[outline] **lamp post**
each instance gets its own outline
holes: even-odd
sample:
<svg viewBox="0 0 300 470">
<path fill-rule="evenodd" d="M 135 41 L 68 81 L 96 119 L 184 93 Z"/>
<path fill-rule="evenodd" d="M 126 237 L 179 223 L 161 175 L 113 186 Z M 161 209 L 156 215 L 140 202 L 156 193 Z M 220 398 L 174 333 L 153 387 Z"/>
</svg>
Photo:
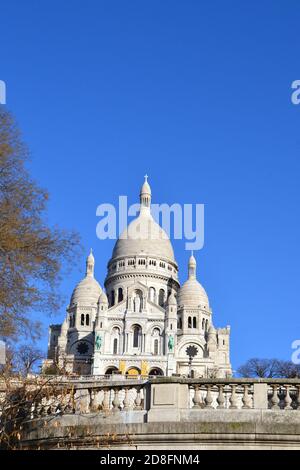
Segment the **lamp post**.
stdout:
<svg viewBox="0 0 300 470">
<path fill-rule="evenodd" d="M 189 357 L 189 372 L 188 377 L 191 378 L 191 370 L 193 358 L 198 354 L 198 350 L 195 346 L 191 345 L 187 347 L 186 352 Z"/>
</svg>

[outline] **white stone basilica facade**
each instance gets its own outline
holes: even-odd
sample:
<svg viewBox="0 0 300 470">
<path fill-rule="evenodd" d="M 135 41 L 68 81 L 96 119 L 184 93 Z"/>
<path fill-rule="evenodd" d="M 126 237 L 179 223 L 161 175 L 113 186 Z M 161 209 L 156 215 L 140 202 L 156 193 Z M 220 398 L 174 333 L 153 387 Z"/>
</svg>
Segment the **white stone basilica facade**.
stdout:
<svg viewBox="0 0 300 470">
<path fill-rule="evenodd" d="M 68 371 L 82 375 L 92 374 L 97 375 L 107 374 L 119 371 L 123 374 L 136 375 L 167 375 L 178 374 L 187 375 L 191 373 L 196 377 L 226 377 L 231 375 L 229 352 L 230 327 L 217 329 L 213 326 L 212 313 L 206 292 L 196 278 L 196 261 L 193 255 L 188 260 L 188 279 L 180 286 L 178 278 L 178 268 L 171 243 L 167 235 L 151 216 L 151 190 L 146 178 L 140 193 L 140 212 L 138 217 L 132 221 L 116 243 L 108 267 L 104 291 L 96 280 L 94 273 L 95 261 L 92 252 L 88 257 L 86 263 L 86 275 L 74 289 L 64 322 L 60 325 L 50 325 L 48 357 L 44 364 L 44 368 L 55 362 L 66 367 Z M 187 350 L 188 346 L 193 346 L 194 356 L 190 365 Z"/>
</svg>

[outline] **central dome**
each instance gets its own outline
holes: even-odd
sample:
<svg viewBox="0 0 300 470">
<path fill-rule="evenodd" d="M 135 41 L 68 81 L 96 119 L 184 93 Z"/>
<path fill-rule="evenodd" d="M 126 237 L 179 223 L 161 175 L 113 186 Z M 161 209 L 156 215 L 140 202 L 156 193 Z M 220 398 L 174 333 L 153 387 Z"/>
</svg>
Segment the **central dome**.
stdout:
<svg viewBox="0 0 300 470">
<path fill-rule="evenodd" d="M 154 219 L 150 212 L 151 202 L 151 190 L 146 175 L 145 180 L 140 192 L 140 211 L 139 216 L 130 223 L 120 236 L 115 245 L 111 259 L 143 255 L 156 257 L 175 263 L 173 248 L 168 236 L 165 232 Z"/>
<path fill-rule="evenodd" d="M 153 256 L 175 262 L 173 249 L 170 241 L 166 233 L 155 221 L 150 213 L 145 213 L 141 212 L 139 216 L 131 222 L 118 239 L 113 250 L 112 258 L 127 257 L 141 255 Z"/>
</svg>

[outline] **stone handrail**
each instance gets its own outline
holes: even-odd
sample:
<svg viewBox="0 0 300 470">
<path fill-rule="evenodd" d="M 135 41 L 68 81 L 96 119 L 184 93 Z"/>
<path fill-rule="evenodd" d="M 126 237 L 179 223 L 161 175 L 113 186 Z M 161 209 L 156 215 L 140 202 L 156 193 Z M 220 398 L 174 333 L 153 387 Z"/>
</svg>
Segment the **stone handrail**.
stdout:
<svg viewBox="0 0 300 470">
<path fill-rule="evenodd" d="M 180 420 L 180 414 L 185 410 L 195 412 L 202 412 L 206 410 L 263 410 L 300 411 L 300 379 L 239 379 L 235 378 L 223 379 L 190 379 L 183 377 L 160 377 L 152 378 L 140 377 L 136 378 L 120 376 L 110 377 L 97 377 L 87 376 L 83 378 L 57 377 L 45 377 L 39 376 L 27 381 L 26 386 L 29 391 L 35 391 L 39 386 L 43 392 L 36 394 L 32 393 L 28 419 L 32 419 L 44 416 L 71 414 L 139 412 L 146 416 L 147 420 L 165 421 L 170 420 Z M 3 397 L 5 393 L 5 388 L 1 387 Z"/>
</svg>

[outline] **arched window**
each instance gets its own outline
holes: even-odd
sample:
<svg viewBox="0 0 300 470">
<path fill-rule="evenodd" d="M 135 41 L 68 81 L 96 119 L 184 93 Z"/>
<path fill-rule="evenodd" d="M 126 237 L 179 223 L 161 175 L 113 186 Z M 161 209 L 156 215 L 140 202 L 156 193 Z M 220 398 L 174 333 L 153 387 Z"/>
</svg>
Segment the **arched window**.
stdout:
<svg viewBox="0 0 300 470">
<path fill-rule="evenodd" d="M 197 321 L 196 317 L 193 317 L 193 328 L 197 328 Z"/>
<path fill-rule="evenodd" d="M 141 329 L 138 325 L 135 325 L 133 331 L 133 347 L 135 348 L 139 347 L 139 341 Z"/>
<path fill-rule="evenodd" d="M 84 314 L 81 314 L 81 326 L 84 326 L 84 320 L 85 322 Z"/>
<path fill-rule="evenodd" d="M 115 292 L 113 291 L 111 291 L 111 306 L 114 306 L 115 302 Z"/>
<path fill-rule="evenodd" d="M 188 328 L 192 328 L 192 319 L 189 315 L 188 320 Z"/>
<path fill-rule="evenodd" d="M 156 292 L 154 287 L 150 287 L 149 292 L 149 300 L 153 302 L 157 301 L 156 300 Z"/>
<path fill-rule="evenodd" d="M 118 354 L 118 340 L 116 337 L 113 342 L 113 354 Z"/>
<path fill-rule="evenodd" d="M 154 355 L 158 355 L 159 351 L 158 353 L 159 349 L 159 343 L 158 339 L 155 339 L 154 342 Z"/>
<path fill-rule="evenodd" d="M 205 327 L 205 319 L 202 319 L 202 329 L 206 328 Z"/>
<path fill-rule="evenodd" d="M 159 304 L 162 308 L 164 306 L 165 298 L 165 291 L 162 289 L 160 289 L 159 292 Z"/>
<path fill-rule="evenodd" d="M 180 316 L 178 319 L 178 328 L 181 329 L 182 329 L 182 319 Z"/>
<path fill-rule="evenodd" d="M 208 329 L 208 320 L 206 320 L 205 323 L 205 331 L 209 330 Z"/>
<path fill-rule="evenodd" d="M 122 288 L 118 288 L 118 302 L 124 301 L 123 300 L 123 290 Z"/>
<path fill-rule="evenodd" d="M 86 325 L 89 326 L 90 322 L 90 318 L 89 314 L 86 314 Z"/>
</svg>

